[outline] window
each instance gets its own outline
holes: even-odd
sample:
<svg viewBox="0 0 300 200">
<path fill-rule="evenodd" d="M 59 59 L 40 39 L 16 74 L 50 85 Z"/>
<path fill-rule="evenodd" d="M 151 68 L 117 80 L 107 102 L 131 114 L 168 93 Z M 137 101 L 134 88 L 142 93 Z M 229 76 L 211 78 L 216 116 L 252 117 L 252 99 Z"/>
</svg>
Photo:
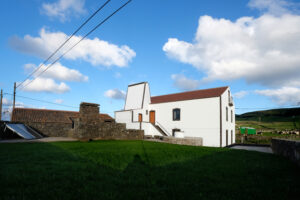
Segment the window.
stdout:
<svg viewBox="0 0 300 200">
<path fill-rule="evenodd" d="M 148 110 L 146 110 L 146 115 L 148 115 Z"/>
<path fill-rule="evenodd" d="M 228 121 L 228 107 L 226 107 L 226 121 Z"/>
<path fill-rule="evenodd" d="M 233 122 L 233 111 L 231 109 L 231 122 Z"/>
<path fill-rule="evenodd" d="M 70 117 L 69 119 L 71 120 L 72 124 L 72 126 L 71 126 L 73 130 L 75 128 L 75 124 L 73 119 Z"/>
<path fill-rule="evenodd" d="M 228 130 L 226 130 L 226 146 L 228 146 Z"/>
<path fill-rule="evenodd" d="M 180 109 L 179 108 L 175 108 L 174 110 L 173 108 L 173 121 L 179 121 L 180 119 Z"/>
</svg>

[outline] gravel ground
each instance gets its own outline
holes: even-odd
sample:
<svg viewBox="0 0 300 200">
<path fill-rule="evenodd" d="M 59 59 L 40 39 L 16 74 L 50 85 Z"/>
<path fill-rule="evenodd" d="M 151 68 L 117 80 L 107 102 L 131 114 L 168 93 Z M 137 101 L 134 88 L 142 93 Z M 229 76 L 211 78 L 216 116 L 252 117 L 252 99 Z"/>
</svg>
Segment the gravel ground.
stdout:
<svg viewBox="0 0 300 200">
<path fill-rule="evenodd" d="M 265 153 L 273 153 L 271 147 L 255 146 L 246 146 L 240 145 L 236 145 L 229 148 L 236 149 L 240 149 L 252 151 L 264 152 Z"/>
</svg>

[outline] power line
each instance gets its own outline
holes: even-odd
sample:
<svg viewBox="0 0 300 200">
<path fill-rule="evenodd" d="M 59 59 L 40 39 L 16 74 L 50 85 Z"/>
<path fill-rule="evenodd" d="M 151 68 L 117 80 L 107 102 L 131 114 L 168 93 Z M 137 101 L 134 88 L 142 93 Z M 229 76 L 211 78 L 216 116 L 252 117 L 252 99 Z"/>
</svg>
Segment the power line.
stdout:
<svg viewBox="0 0 300 200">
<path fill-rule="evenodd" d="M 80 108 L 78 107 L 73 106 L 62 104 L 56 103 L 43 100 L 37 99 L 32 98 L 18 95 L 15 95 L 18 97 L 31 100 L 36 101 L 37 101 L 50 104 L 61 106 L 73 108 Z M 3 93 L 5 94 L 13 96 L 13 94 L 7 93 Z"/>
<path fill-rule="evenodd" d="M 70 36 L 69 37 L 66 41 L 59 46 L 49 57 L 45 60 L 30 74 L 15 88 L 18 88 L 20 86 L 36 72 L 44 65 L 59 51 L 73 36 L 86 24 L 101 10 L 112 0 L 108 0 L 94 12 L 81 26 L 77 28 L 75 32 Z"/>
<path fill-rule="evenodd" d="M 39 74 L 33 79 L 31 80 L 26 84 L 21 87 L 21 89 L 24 88 L 31 83 L 39 76 L 43 74 L 45 72 L 52 66 L 57 62 L 69 52 L 76 46 L 84 39 L 98 28 L 114 15 L 127 5 L 127 4 L 131 2 L 133 0 L 130 0 L 128 1 L 116 10 L 106 18 L 102 21 L 90 31 L 76 43 L 68 50 L 64 53 L 58 58 L 47 67 Z"/>
</svg>

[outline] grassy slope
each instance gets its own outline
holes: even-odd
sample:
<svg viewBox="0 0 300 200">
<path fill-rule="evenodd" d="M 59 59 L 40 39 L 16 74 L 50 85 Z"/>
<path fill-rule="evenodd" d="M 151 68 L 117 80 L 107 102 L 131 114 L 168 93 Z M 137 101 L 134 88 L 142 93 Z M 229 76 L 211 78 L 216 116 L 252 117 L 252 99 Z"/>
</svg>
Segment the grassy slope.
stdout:
<svg viewBox="0 0 300 200">
<path fill-rule="evenodd" d="M 236 121 L 238 126 L 250 126 L 259 129 L 281 130 L 288 129 L 300 129 L 300 108 L 289 108 L 287 109 L 276 109 L 272 110 L 260 111 L 245 113 L 240 115 L 236 115 Z"/>
<path fill-rule="evenodd" d="M 0 144 L 0 199 L 155 199 L 270 199 L 293 199 L 300 189 L 300 172 L 297 166 L 284 158 L 268 154 L 223 148 L 196 147 L 137 141 L 99 141 L 95 142 L 68 142 L 46 143 Z"/>
</svg>

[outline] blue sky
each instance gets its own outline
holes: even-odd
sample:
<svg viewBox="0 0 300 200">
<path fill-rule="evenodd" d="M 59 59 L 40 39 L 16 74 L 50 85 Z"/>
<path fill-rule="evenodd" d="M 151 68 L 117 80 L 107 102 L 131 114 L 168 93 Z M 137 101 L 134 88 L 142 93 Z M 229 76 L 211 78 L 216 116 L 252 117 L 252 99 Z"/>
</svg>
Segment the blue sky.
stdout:
<svg viewBox="0 0 300 200">
<path fill-rule="evenodd" d="M 124 105 L 124 95 L 128 84 L 145 81 L 149 82 L 152 96 L 191 90 L 229 85 L 234 96 L 236 107 L 250 109 L 237 109 L 236 114 L 262 108 L 282 107 L 299 105 L 300 99 L 300 29 L 299 2 L 279 0 L 228 0 L 224 1 L 214 0 L 191 0 L 187 1 L 177 0 L 133 0 L 130 4 L 114 16 L 67 55 L 57 64 L 24 88 L 16 90 L 18 95 L 76 107 L 83 101 L 99 103 L 101 112 L 113 115 L 113 111 L 122 109 Z M 13 82 L 21 82 L 79 26 L 105 1 L 87 0 L 5 0 L 0 8 L 1 24 L 0 50 L 1 54 L 1 72 L 0 87 L 7 93 L 13 93 Z M 90 30 L 114 10 L 126 1 L 120 0 L 111 0 L 104 10 L 98 13 L 69 43 L 73 43 Z M 53 109 L 74 110 L 78 109 L 43 103 L 17 97 L 17 106 Z M 5 110 L 11 107 L 11 96 L 5 95 Z"/>
</svg>

